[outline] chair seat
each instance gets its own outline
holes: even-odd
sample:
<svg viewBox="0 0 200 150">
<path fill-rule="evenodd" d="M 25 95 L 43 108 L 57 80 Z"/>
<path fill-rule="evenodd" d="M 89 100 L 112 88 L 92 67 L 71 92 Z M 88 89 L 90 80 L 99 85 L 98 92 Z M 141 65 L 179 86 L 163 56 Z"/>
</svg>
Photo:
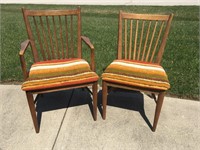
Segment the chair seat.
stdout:
<svg viewBox="0 0 200 150">
<path fill-rule="evenodd" d="M 124 85 L 134 86 L 144 88 L 160 90 L 166 90 L 170 88 L 170 86 L 167 75 L 165 71 L 160 65 L 149 63 L 144 62 L 146 63 L 136 61 L 128 60 L 115 60 L 107 67 L 105 71 L 102 75 L 102 79 L 109 82 L 116 83 Z"/>
<path fill-rule="evenodd" d="M 75 58 L 77 59 L 70 59 L 45 61 L 36 63 L 32 65 L 30 70 L 28 79 L 22 84 L 22 90 L 27 91 L 39 90 L 46 89 L 57 88 L 67 86 L 85 84 L 97 81 L 98 80 L 98 76 L 95 72 L 91 71 L 89 64 L 85 61 L 86 60 Z"/>
</svg>

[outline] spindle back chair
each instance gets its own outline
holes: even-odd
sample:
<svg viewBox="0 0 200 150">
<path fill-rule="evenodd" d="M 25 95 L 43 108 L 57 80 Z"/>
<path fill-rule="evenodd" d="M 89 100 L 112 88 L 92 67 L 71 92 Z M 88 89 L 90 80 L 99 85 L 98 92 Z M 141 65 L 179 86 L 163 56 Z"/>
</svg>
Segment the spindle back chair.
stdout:
<svg viewBox="0 0 200 150">
<path fill-rule="evenodd" d="M 39 125 L 38 125 L 33 96 L 33 94 L 39 94 L 63 90 L 78 88 L 85 88 L 89 89 L 88 86 L 92 86 L 93 94 L 93 114 L 94 120 L 96 120 L 97 112 L 97 86 L 98 76 L 95 72 L 94 51 L 94 46 L 87 37 L 81 35 L 81 9 L 79 8 L 72 10 L 29 10 L 22 8 L 22 11 L 28 36 L 28 40 L 24 41 L 21 45 L 21 49 L 19 54 L 23 73 L 25 82 L 22 84 L 22 88 L 26 93 L 36 133 L 40 132 L 39 131 Z M 30 44 L 32 52 L 34 62 L 28 72 L 24 56 L 27 48 Z M 82 58 L 82 40 L 90 48 L 91 52 L 91 57 L 90 64 Z"/>
<path fill-rule="evenodd" d="M 167 75 L 161 65 L 161 61 L 169 32 L 170 26 L 173 16 L 173 15 L 144 14 L 140 14 L 128 13 L 120 11 L 119 16 L 118 44 L 118 48 L 117 59 L 112 62 L 106 69 L 102 75 L 103 101 L 103 119 L 107 118 L 106 117 L 106 109 L 107 101 L 108 87 L 121 88 L 125 89 L 141 91 L 150 92 L 152 96 L 156 102 L 156 108 L 153 126 L 152 129 L 155 132 L 161 108 L 163 101 L 165 91 L 170 87 Z M 155 94 L 159 94 L 158 95 L 157 101 Z"/>
<path fill-rule="evenodd" d="M 119 28 L 118 49 L 118 59 L 124 59 L 135 60 L 153 63 L 157 63 L 160 64 L 166 43 L 169 31 L 172 15 L 171 16 L 167 15 L 162 15 L 140 14 L 133 14 L 122 12 L 120 12 L 119 23 Z"/>
</svg>

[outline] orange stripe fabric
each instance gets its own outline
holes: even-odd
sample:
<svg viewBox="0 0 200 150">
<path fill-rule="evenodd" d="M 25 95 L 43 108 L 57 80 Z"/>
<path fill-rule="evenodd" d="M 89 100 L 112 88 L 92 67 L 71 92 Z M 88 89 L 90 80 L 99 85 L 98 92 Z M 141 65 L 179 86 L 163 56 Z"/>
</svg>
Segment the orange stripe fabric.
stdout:
<svg viewBox="0 0 200 150">
<path fill-rule="evenodd" d="M 170 88 L 170 86 L 167 75 L 165 71 L 162 67 L 162 66 L 156 64 L 137 62 L 139 61 L 119 60 L 115 60 L 107 67 L 105 71 L 102 75 L 102 79 L 106 81 L 122 84 L 133 86 L 137 86 L 143 88 L 147 88 L 161 90 L 166 90 Z"/>
<path fill-rule="evenodd" d="M 69 59 L 71 60 L 47 61 L 41 62 L 33 64 L 30 70 L 29 77 L 22 85 L 22 90 L 26 91 L 37 90 L 59 87 L 82 84 L 94 82 L 98 80 L 98 75 L 94 72 L 92 72 L 89 65 L 85 60 L 81 59 Z"/>
</svg>

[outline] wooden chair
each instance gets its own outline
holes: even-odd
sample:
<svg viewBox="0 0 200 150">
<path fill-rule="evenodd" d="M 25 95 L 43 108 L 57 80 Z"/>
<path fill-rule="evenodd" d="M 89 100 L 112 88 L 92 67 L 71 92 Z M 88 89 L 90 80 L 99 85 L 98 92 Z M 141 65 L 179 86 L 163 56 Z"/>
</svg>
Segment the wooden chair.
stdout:
<svg viewBox="0 0 200 150">
<path fill-rule="evenodd" d="M 170 86 L 167 75 L 165 71 L 161 65 L 161 61 L 166 43 L 173 15 L 141 14 L 127 13 L 120 11 L 119 15 L 118 48 L 117 59 L 115 60 L 107 67 L 102 75 L 102 87 L 103 95 L 102 99 L 103 107 L 103 119 L 106 119 L 106 109 L 107 101 L 108 87 L 115 88 L 119 88 L 138 91 L 147 92 L 155 99 L 156 103 L 155 115 L 153 124 L 152 131 L 155 131 L 163 102 L 165 91 L 170 88 Z"/>
<path fill-rule="evenodd" d="M 81 36 L 81 12 L 80 8 L 73 10 L 29 10 L 22 8 L 25 23 L 28 35 L 28 40 L 21 43 L 21 49 L 19 53 L 24 79 L 24 83 L 22 84 L 22 88 L 26 93 L 27 98 L 30 110 L 36 133 L 40 132 L 36 114 L 33 94 L 39 94 L 63 90 L 78 88 L 85 88 L 89 89 L 88 86 L 92 86 L 93 100 L 93 116 L 95 121 L 97 118 L 97 86 L 98 76 L 95 72 L 94 47 L 88 38 L 84 36 Z M 28 72 L 24 54 L 30 44 L 32 52 L 34 62 Z M 91 50 L 91 59 L 89 64 L 86 60 L 82 59 L 82 40 Z"/>
</svg>

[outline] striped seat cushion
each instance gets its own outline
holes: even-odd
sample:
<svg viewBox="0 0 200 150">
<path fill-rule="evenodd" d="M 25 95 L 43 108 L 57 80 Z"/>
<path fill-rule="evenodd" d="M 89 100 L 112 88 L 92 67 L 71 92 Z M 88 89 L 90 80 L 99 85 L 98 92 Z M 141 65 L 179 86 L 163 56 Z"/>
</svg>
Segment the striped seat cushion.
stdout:
<svg viewBox="0 0 200 150">
<path fill-rule="evenodd" d="M 22 90 L 27 91 L 37 90 L 54 88 L 57 87 L 61 87 L 71 85 L 75 85 L 93 82 L 98 80 L 98 75 L 94 72 L 92 72 L 89 65 L 85 60 L 81 59 L 64 59 L 66 60 L 61 60 L 47 61 L 39 62 L 32 65 L 30 71 L 28 79 L 22 84 Z"/>
<path fill-rule="evenodd" d="M 145 63 L 136 61 L 122 60 L 115 60 L 107 67 L 105 71 L 102 75 L 102 79 L 110 82 L 117 83 L 125 85 L 135 86 L 143 88 L 153 89 L 162 90 L 166 90 L 170 88 L 170 86 L 167 75 L 165 71 L 160 65 L 149 63 Z"/>
</svg>

